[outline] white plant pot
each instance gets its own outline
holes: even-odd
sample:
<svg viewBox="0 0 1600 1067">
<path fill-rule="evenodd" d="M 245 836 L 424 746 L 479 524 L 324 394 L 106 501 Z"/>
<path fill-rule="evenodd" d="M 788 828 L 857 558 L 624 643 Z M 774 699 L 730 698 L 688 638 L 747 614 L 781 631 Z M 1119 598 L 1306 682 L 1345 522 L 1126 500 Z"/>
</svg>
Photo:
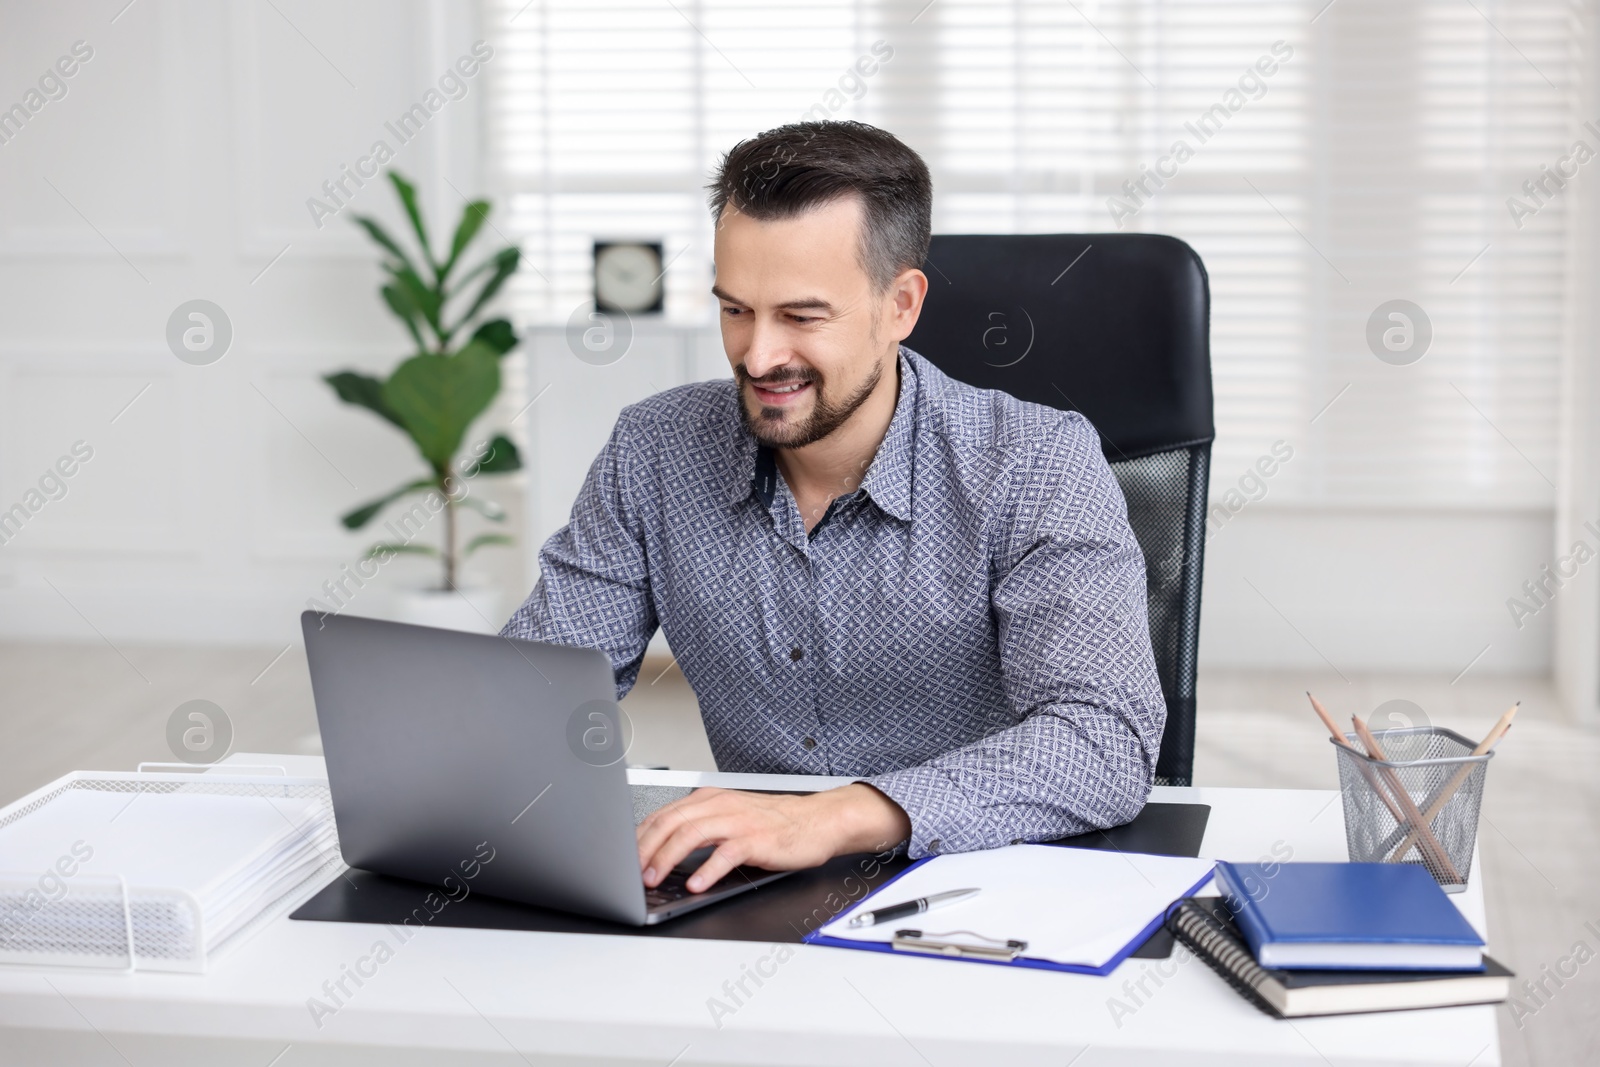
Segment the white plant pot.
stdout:
<svg viewBox="0 0 1600 1067">
<path fill-rule="evenodd" d="M 455 590 L 443 590 L 436 588 L 405 588 L 395 592 L 393 617 L 396 621 L 438 628 L 490 634 L 497 633 L 506 620 L 501 613 L 502 596 L 500 590 L 490 587 L 474 586 Z"/>
</svg>

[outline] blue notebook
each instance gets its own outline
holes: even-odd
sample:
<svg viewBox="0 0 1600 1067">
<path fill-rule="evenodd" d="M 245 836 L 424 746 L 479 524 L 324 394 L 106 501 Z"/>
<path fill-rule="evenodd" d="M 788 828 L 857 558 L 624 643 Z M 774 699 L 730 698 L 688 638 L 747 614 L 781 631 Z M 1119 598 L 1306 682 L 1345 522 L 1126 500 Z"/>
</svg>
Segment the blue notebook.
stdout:
<svg viewBox="0 0 1600 1067">
<path fill-rule="evenodd" d="M 1445 970 L 1482 971 L 1484 941 L 1423 867 L 1406 864 L 1362 863 L 1223 863 L 1216 863 L 1216 884 L 1261 966 L 1280 969 Z"/>
</svg>

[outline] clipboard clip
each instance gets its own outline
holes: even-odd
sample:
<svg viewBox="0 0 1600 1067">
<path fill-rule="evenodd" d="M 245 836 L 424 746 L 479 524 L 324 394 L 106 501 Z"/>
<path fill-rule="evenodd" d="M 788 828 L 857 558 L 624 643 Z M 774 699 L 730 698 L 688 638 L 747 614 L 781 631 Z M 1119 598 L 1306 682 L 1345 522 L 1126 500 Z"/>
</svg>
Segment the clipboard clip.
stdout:
<svg viewBox="0 0 1600 1067">
<path fill-rule="evenodd" d="M 964 958 L 1012 963 L 1028 946 L 1025 940 L 991 938 L 969 930 L 959 930 L 944 932 L 926 932 L 914 929 L 898 929 L 891 943 L 894 950 L 956 958 Z M 947 940 L 961 934 L 976 941 Z"/>
</svg>

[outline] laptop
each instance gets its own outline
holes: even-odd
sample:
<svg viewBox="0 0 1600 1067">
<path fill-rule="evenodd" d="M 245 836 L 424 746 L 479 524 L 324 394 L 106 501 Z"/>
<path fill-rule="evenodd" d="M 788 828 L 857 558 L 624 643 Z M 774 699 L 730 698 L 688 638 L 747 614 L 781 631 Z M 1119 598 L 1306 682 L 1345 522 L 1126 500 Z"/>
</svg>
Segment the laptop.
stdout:
<svg viewBox="0 0 1600 1067">
<path fill-rule="evenodd" d="M 608 658 L 596 650 L 306 610 L 301 619 L 340 846 L 350 866 L 448 888 L 469 877 L 472 891 L 632 925 L 651 925 L 756 887 L 789 873 L 740 866 L 702 893 L 689 893 L 685 881 L 711 848 L 696 850 L 656 890 L 645 889 L 638 864 L 635 825 L 652 810 L 690 790 L 628 785 L 623 719 Z"/>
</svg>

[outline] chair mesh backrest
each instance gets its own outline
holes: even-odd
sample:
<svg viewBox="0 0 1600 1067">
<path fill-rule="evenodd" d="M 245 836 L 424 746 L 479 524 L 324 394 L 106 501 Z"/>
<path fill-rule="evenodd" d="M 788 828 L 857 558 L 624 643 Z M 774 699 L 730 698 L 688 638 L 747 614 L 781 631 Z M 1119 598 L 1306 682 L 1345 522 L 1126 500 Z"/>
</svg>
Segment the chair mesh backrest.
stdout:
<svg viewBox="0 0 1600 1067">
<path fill-rule="evenodd" d="M 925 268 L 931 284 L 917 327 L 905 343 L 959 381 L 1003 391 L 1026 401 L 1080 411 L 1094 424 L 1127 501 L 1130 523 L 1146 558 L 1150 636 L 1168 713 L 1156 774 L 1158 784 L 1187 785 L 1192 782 L 1196 673 L 1207 478 L 1214 427 L 1209 352 L 1209 287 L 1202 262 L 1190 247 L 1174 238 L 1144 234 L 1030 234 L 1026 235 L 936 235 Z"/>
<path fill-rule="evenodd" d="M 1158 785 L 1188 785 L 1192 781 L 1195 716 L 1195 681 L 1207 478 L 1210 443 L 1109 462 L 1125 496 L 1130 524 L 1145 557 L 1150 635 L 1157 668 L 1169 712 L 1156 772 Z"/>
</svg>

